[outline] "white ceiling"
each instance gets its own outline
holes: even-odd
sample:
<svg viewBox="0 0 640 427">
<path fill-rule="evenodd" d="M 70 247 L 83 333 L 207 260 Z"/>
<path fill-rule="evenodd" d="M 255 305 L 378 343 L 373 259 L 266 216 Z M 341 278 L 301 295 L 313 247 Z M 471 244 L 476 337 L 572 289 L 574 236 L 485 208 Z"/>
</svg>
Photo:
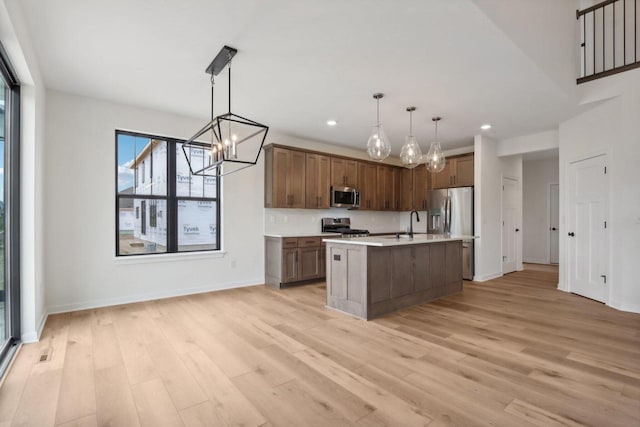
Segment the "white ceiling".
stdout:
<svg viewBox="0 0 640 427">
<path fill-rule="evenodd" d="M 532 37 L 510 36 L 504 11 L 506 0 L 320 0 L 193 0 L 171 1 L 116 0 L 104 1 L 68 0 L 49 1 L 23 0 L 23 7 L 48 88 L 206 119 L 209 113 L 209 77 L 203 71 L 225 43 L 239 50 L 233 62 L 233 112 L 269 125 L 278 132 L 355 147 L 363 147 L 376 117 L 373 93 L 379 91 L 387 95 L 381 102 L 381 118 L 397 155 L 409 128 L 406 107 L 415 104 L 414 132 L 425 149 L 433 134 L 432 115 L 443 115 L 439 131 L 445 149 L 468 145 L 483 123 L 492 123 L 489 136 L 500 139 L 552 128 L 576 111 L 575 103 L 551 70 L 526 51 Z M 554 19 L 546 29 L 540 22 L 526 28 L 533 34 L 566 34 L 562 20 Z M 216 85 L 216 113 L 226 112 L 226 71 L 218 77 Z M 567 3 L 545 0 L 546 13 L 553 13 L 553 3 L 563 3 L 562 14 Z M 330 129 L 325 123 L 328 118 L 338 119 L 339 125 Z M 568 16 L 565 25 L 574 25 L 576 16 Z M 515 1 L 509 12 L 519 15 Z"/>
</svg>

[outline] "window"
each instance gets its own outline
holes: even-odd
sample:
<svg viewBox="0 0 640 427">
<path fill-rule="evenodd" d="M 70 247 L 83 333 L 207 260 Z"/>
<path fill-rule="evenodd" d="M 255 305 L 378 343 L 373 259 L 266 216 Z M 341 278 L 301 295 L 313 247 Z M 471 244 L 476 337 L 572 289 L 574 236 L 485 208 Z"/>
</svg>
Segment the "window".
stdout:
<svg viewBox="0 0 640 427">
<path fill-rule="evenodd" d="M 20 156 L 20 86 L 4 48 L 0 45 L 0 365 L 4 370 L 15 352 L 20 336 L 20 227 Z"/>
<path fill-rule="evenodd" d="M 121 131 L 116 131 L 116 212 L 116 252 L 116 256 L 220 250 L 220 237 L 218 221 L 220 208 L 218 179 L 214 177 L 192 176 L 182 146 L 183 141 L 175 139 Z M 192 148 L 186 150 L 192 162 L 205 162 L 205 150 Z"/>
</svg>

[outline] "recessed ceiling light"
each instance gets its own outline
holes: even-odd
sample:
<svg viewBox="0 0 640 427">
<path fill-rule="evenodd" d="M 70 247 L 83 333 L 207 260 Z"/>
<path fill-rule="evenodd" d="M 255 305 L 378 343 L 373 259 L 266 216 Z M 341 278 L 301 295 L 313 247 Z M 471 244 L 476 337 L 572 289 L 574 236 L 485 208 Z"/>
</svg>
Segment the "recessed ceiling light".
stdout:
<svg viewBox="0 0 640 427">
<path fill-rule="evenodd" d="M 337 121 L 336 120 L 330 119 L 331 120 L 327 120 L 326 124 L 329 126 L 335 126 L 337 125 Z"/>
<path fill-rule="evenodd" d="M 482 131 L 483 130 L 486 130 L 491 129 L 492 126 L 489 124 L 485 124 L 481 126 Z"/>
</svg>

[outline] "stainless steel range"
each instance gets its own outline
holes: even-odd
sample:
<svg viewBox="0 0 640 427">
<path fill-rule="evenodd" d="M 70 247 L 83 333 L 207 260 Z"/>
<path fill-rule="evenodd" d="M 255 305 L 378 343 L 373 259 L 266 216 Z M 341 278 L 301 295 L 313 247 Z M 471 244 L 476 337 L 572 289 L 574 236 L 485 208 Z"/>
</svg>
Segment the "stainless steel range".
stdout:
<svg viewBox="0 0 640 427">
<path fill-rule="evenodd" d="M 341 237 L 345 238 L 354 237 L 365 237 L 369 235 L 369 231 L 362 229 L 351 229 L 350 218 L 322 218 L 322 232 L 328 232 L 341 233 Z"/>
</svg>

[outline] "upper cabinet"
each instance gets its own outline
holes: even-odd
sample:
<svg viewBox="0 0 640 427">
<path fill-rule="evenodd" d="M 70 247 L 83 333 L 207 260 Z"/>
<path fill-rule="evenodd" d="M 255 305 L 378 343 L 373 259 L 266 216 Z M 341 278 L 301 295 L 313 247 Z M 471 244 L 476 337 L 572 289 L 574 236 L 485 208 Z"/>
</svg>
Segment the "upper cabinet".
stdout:
<svg viewBox="0 0 640 427">
<path fill-rule="evenodd" d="M 400 210 L 409 211 L 413 209 L 414 191 L 414 186 L 413 177 L 415 169 L 410 169 L 402 168 L 400 172 L 401 176 L 400 191 Z"/>
<path fill-rule="evenodd" d="M 330 207 L 330 157 L 318 154 L 306 153 L 306 167 L 305 194 L 306 201 L 304 206 L 308 208 L 325 209 Z"/>
<path fill-rule="evenodd" d="M 346 187 L 356 187 L 358 183 L 358 162 L 355 160 L 332 157 L 331 160 L 331 186 L 339 185 L 343 185 Z"/>
<path fill-rule="evenodd" d="M 265 208 L 291 208 L 328 209 L 330 205 L 331 186 L 353 187 L 360 192 L 360 210 L 393 211 L 427 210 L 427 194 L 429 190 L 474 185 L 474 156 L 471 154 L 448 158 L 444 170 L 436 174 L 429 173 L 424 165 L 411 169 L 371 161 L 351 159 L 303 149 L 291 148 L 275 145 L 266 145 L 265 149 Z"/>
<path fill-rule="evenodd" d="M 413 169 L 413 210 L 427 210 L 427 193 L 430 187 L 429 182 L 430 175 L 425 166 L 420 165 Z"/>
<path fill-rule="evenodd" d="M 472 154 L 450 158 L 447 159 L 445 169 L 438 173 L 432 173 L 431 176 L 432 188 L 436 189 L 467 186 L 474 186 L 474 155 Z"/>
<path fill-rule="evenodd" d="M 302 152 L 275 147 L 267 147 L 265 150 L 265 207 L 276 208 L 305 208 L 305 203 L 306 155 Z"/>
<path fill-rule="evenodd" d="M 364 162 L 358 162 L 358 183 L 357 188 L 360 193 L 360 210 L 378 210 L 377 201 L 377 197 L 378 193 L 377 188 L 377 167 L 375 164 Z"/>
</svg>

